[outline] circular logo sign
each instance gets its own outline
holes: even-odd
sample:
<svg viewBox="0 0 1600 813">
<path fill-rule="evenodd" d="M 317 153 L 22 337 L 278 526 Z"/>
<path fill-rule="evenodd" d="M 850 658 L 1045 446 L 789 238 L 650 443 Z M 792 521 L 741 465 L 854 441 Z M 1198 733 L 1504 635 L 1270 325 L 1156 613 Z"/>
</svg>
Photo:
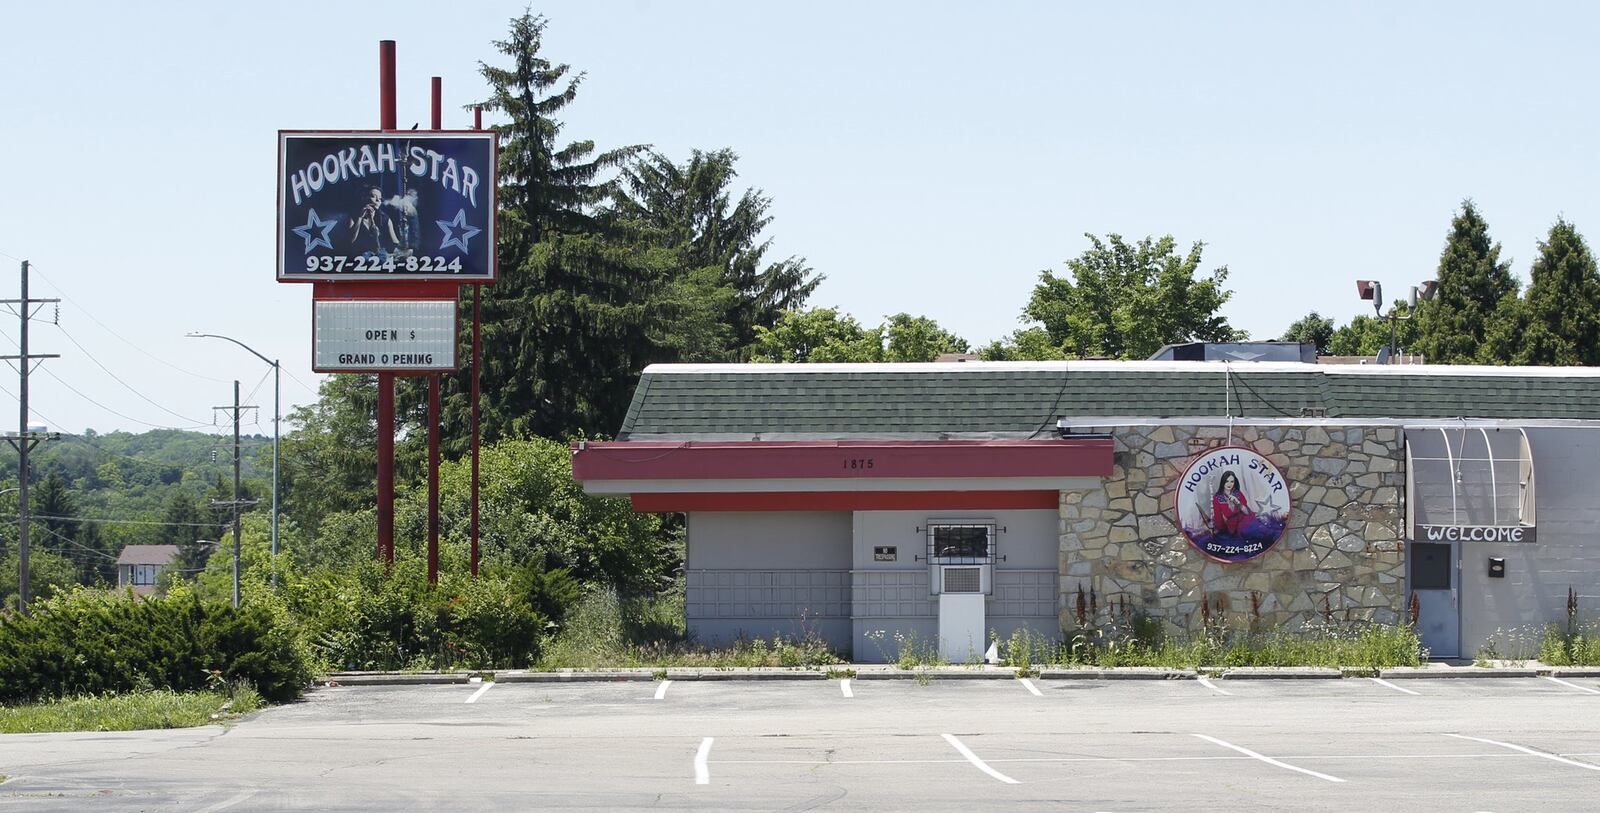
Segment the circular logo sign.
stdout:
<svg viewBox="0 0 1600 813">
<path fill-rule="evenodd" d="M 1237 562 L 1252 559 L 1269 549 L 1281 538 L 1289 517 L 1290 501 L 1287 481 L 1279 469 L 1264 457 L 1249 449 L 1240 447 L 1222 447 L 1207 450 L 1188 464 L 1176 484 L 1176 505 L 1180 527 L 1194 546 L 1206 556 L 1223 562 Z"/>
</svg>

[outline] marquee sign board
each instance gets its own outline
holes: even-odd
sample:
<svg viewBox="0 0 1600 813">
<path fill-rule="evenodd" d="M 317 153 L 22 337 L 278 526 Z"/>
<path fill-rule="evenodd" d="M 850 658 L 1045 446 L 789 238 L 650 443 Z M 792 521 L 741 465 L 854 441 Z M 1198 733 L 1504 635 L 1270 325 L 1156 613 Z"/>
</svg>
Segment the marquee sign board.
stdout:
<svg viewBox="0 0 1600 813">
<path fill-rule="evenodd" d="M 495 234 L 497 143 L 494 131 L 279 131 L 277 279 L 281 282 L 316 282 L 354 280 L 448 281 L 459 284 L 487 284 L 496 280 Z"/>
<path fill-rule="evenodd" d="M 1281 538 L 1288 521 L 1291 505 L 1287 480 L 1279 469 L 1263 456 L 1248 448 L 1226 446 L 1207 450 L 1195 457 L 1183 471 L 1174 485 L 1179 526 L 1194 547 L 1207 557 L 1224 562 L 1242 562 L 1262 555 Z"/>
<path fill-rule="evenodd" d="M 1530 525 L 1505 526 L 1424 524 L 1419 523 L 1415 527 L 1412 539 L 1418 542 L 1456 542 L 1511 543 L 1531 544 L 1537 541 L 1536 526 Z"/>
<path fill-rule="evenodd" d="M 345 372 L 418 372 L 451 371 L 456 369 L 457 303 L 453 301 L 322 300 L 313 302 L 313 370 L 320 373 Z"/>
</svg>

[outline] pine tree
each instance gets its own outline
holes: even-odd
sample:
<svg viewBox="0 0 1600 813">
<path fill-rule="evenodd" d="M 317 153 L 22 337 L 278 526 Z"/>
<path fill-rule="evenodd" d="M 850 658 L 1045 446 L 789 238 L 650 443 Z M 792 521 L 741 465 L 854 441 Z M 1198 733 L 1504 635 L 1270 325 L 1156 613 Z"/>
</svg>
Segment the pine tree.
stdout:
<svg viewBox="0 0 1600 813">
<path fill-rule="evenodd" d="M 773 328 L 780 314 L 799 308 L 823 279 L 813 274 L 803 258 L 791 257 L 770 264 L 764 260 L 772 241 L 761 237 L 771 220 L 771 199 L 758 190 L 746 189 L 735 204 L 730 194 L 737 156 L 730 148 L 707 153 L 696 149 L 687 163 L 679 164 L 653 151 L 631 162 L 623 173 L 624 185 L 614 204 L 614 214 L 644 238 L 675 251 L 677 260 L 676 280 L 698 286 L 697 300 L 719 299 L 721 306 L 710 318 L 728 329 L 724 346 L 687 354 L 691 360 L 733 360 L 747 358 L 758 327 Z"/>
<path fill-rule="evenodd" d="M 51 550 L 72 561 L 80 570 L 84 567 L 86 554 L 76 545 L 76 504 L 64 478 L 58 471 L 51 471 L 43 480 L 36 484 L 31 494 L 32 510 L 34 515 L 32 543 L 46 549 Z"/>
<path fill-rule="evenodd" d="M 1431 363 L 1471 363 L 1475 361 L 1506 363 L 1509 359 L 1494 358 L 1485 347 L 1485 341 L 1503 301 L 1517 295 L 1518 283 L 1511 273 L 1509 261 L 1500 260 L 1501 247 L 1490 239 L 1486 222 L 1469 198 L 1452 219 L 1451 229 L 1440 258 L 1437 275 L 1438 289 L 1434 300 L 1421 303 L 1418 309 L 1417 340 L 1409 349 L 1422 354 Z"/>
<path fill-rule="evenodd" d="M 1586 242 L 1573 225 L 1559 218 L 1543 243 L 1530 271 L 1531 280 L 1523 305 L 1526 316 L 1526 327 L 1513 348 L 1512 362 L 1519 364 L 1542 365 L 1600 365 L 1600 272 Z"/>
<path fill-rule="evenodd" d="M 178 547 L 178 558 L 175 565 L 185 577 L 190 577 L 203 570 L 214 546 L 203 544 L 205 536 L 214 536 L 210 541 L 215 542 L 215 527 L 205 528 L 205 518 L 194 500 L 186 494 L 176 493 L 170 497 L 165 509 L 159 544 L 170 544 Z"/>
<path fill-rule="evenodd" d="M 540 54 L 546 19 L 527 13 L 512 20 L 508 39 L 495 43 L 511 67 L 479 66 L 492 91 L 484 106 L 508 119 L 495 127 L 500 139 L 499 282 L 484 293 L 483 431 L 486 442 L 505 435 L 569 436 L 575 433 L 602 434 L 616 431 L 638 372 L 654 354 L 673 315 L 673 308 L 653 307 L 648 298 L 668 282 L 672 265 L 670 252 L 638 247 L 609 234 L 597 207 L 616 193 L 616 180 L 600 176 L 621 166 L 643 148 L 625 147 L 597 153 L 591 140 L 558 145 L 562 124 L 554 117 L 574 101 L 582 75 L 569 76 L 571 66 L 553 63 Z"/>
</svg>

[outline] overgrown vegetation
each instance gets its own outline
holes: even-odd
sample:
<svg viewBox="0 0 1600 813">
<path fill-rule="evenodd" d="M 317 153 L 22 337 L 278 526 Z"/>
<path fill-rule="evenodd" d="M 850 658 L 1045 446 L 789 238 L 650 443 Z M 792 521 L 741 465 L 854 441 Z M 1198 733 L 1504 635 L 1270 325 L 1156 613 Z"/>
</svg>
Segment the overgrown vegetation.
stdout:
<svg viewBox="0 0 1600 813">
<path fill-rule="evenodd" d="M 164 689 L 147 689 L 112 695 L 71 697 L 21 705 L 0 706 L 0 734 L 86 731 L 119 731 L 189 727 L 230 720 L 257 710 L 263 706 L 264 700 L 246 681 L 221 689 L 180 692 Z"/>
<path fill-rule="evenodd" d="M 164 597 L 145 600 L 128 595 L 81 589 L 37 604 L 32 615 L 0 614 L 0 702 L 8 703 L 149 689 L 194 690 L 214 685 L 215 681 L 248 681 L 264 696 L 275 701 L 295 697 L 309 680 L 311 670 L 302 641 L 266 606 L 248 605 L 237 610 L 225 604 L 203 601 L 191 591 L 179 589 Z"/>
<path fill-rule="evenodd" d="M 790 639 L 741 638 L 719 647 L 691 640 L 684 631 L 682 593 L 676 590 L 653 599 L 621 599 L 613 589 L 603 588 L 592 591 L 576 604 L 560 632 L 551 639 L 540 663 L 540 668 L 675 667 L 728 668 L 772 667 L 816 667 L 843 662 L 817 635 L 805 633 Z"/>
<path fill-rule="evenodd" d="M 1576 589 L 1569 587 L 1566 603 L 1566 617 L 1561 623 L 1499 629 L 1476 652 L 1475 663 L 1485 666 L 1498 662 L 1524 663 L 1536 659 L 1545 666 L 1600 666 L 1600 620 L 1586 622 L 1582 620 Z"/>
<path fill-rule="evenodd" d="M 1199 632 L 1183 635 L 1169 635 L 1160 620 L 1130 612 L 1111 612 L 1094 624 L 1083 624 L 1062 643 L 1023 628 L 1001 643 L 1002 664 L 1030 672 L 1038 663 L 1072 667 L 1152 667 L 1182 669 L 1242 667 L 1342 667 L 1379 668 L 1420 665 L 1427 656 L 1414 629 L 1406 625 L 1318 622 L 1301 630 L 1261 632 L 1231 629 L 1208 621 Z"/>
</svg>

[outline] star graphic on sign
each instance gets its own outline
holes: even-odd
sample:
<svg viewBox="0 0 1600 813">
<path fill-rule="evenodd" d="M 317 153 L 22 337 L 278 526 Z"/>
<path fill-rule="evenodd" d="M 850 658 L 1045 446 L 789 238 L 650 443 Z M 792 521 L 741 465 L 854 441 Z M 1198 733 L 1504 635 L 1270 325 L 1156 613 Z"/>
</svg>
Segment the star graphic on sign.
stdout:
<svg viewBox="0 0 1600 813">
<path fill-rule="evenodd" d="M 455 217 L 451 221 L 439 220 L 435 221 L 444 233 L 440 248 L 441 250 L 454 246 L 459 248 L 465 254 L 469 253 L 468 240 L 480 233 L 481 229 L 466 224 L 464 209 L 460 209 Z"/>
<path fill-rule="evenodd" d="M 309 212 L 309 216 L 306 225 L 293 228 L 293 232 L 305 240 L 304 253 L 308 254 L 320 245 L 329 249 L 333 248 L 329 234 L 330 230 L 338 223 L 337 219 L 331 220 L 321 220 L 313 207 Z M 313 231 L 321 232 L 313 237 Z"/>
<path fill-rule="evenodd" d="M 1263 512 L 1272 515 L 1276 515 L 1284 511 L 1284 507 L 1277 503 L 1277 493 L 1271 493 L 1264 499 L 1260 501 L 1260 507 Z"/>
</svg>

